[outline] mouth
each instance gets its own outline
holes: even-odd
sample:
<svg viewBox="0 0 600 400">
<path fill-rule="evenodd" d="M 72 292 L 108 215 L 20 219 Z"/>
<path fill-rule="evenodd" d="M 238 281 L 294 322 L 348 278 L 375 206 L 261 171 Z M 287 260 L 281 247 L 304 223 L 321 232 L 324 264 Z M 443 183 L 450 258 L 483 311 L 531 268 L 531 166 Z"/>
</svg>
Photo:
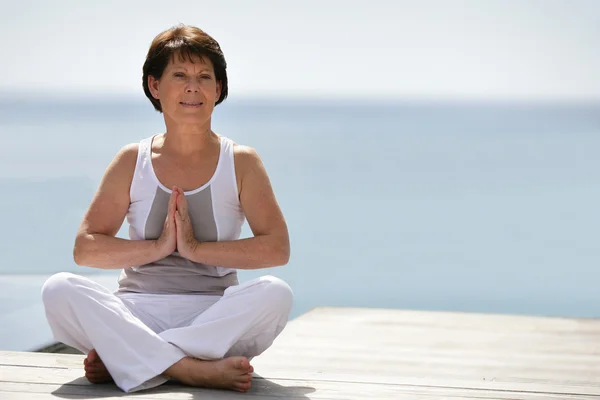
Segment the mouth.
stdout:
<svg viewBox="0 0 600 400">
<path fill-rule="evenodd" d="M 204 104 L 201 102 L 180 102 L 179 104 L 185 107 L 193 108 L 197 108 L 202 106 Z"/>
</svg>

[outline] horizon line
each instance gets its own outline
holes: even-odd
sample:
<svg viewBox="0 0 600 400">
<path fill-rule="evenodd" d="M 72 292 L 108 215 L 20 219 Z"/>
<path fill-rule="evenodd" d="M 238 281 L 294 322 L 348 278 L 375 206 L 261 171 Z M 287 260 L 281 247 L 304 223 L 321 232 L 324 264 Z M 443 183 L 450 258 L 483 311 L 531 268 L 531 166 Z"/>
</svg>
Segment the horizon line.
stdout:
<svg viewBox="0 0 600 400">
<path fill-rule="evenodd" d="M 314 95 L 300 94 L 259 94 L 253 95 L 245 93 L 227 97 L 223 102 L 228 103 L 245 103 L 250 102 L 269 103 L 273 102 L 304 103 L 308 102 L 319 103 L 336 103 L 341 104 L 349 102 L 399 104 L 456 104 L 525 105 L 584 105 L 588 106 L 595 105 L 600 106 L 600 95 L 596 97 L 501 97 L 457 96 L 394 95 L 384 94 L 380 95 L 374 94 L 331 94 L 327 95 L 321 94 Z M 103 102 L 111 101 L 130 102 L 138 102 L 149 101 L 143 92 L 138 93 L 126 92 L 109 92 L 93 93 L 89 91 L 82 92 L 64 91 L 56 92 L 42 91 L 38 92 L 12 89 L 0 87 L 0 101 L 8 101 L 12 99 L 18 101 L 54 100 L 61 101 L 82 100 L 92 102 L 98 101 Z"/>
</svg>

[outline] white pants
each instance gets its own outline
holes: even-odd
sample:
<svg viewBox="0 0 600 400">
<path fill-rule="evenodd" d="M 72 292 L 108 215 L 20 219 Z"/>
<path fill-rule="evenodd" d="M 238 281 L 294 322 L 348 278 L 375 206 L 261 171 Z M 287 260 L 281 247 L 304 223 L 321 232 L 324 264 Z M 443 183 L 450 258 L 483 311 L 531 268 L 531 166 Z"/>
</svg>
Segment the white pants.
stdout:
<svg viewBox="0 0 600 400">
<path fill-rule="evenodd" d="M 264 352 L 285 327 L 291 310 L 292 294 L 290 287 L 280 279 L 272 276 L 265 276 L 226 289 L 223 296 L 189 295 L 159 295 L 112 292 L 90 279 L 70 273 L 58 273 L 48 278 L 42 289 L 42 296 L 48 321 L 56 340 L 78 349 L 87 354 L 91 349 L 95 349 L 119 388 L 126 392 L 132 392 L 157 386 L 166 382 L 168 377 L 161 375 L 167 368 L 186 356 L 207 360 L 214 360 L 232 356 L 244 356 L 251 358 Z"/>
</svg>

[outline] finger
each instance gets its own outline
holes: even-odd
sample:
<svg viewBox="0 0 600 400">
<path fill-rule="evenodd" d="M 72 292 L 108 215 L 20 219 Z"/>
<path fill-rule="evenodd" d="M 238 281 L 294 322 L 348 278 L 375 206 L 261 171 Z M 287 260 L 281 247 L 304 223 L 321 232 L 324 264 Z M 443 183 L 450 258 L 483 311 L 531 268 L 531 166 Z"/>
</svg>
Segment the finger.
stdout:
<svg viewBox="0 0 600 400">
<path fill-rule="evenodd" d="M 182 225 L 183 224 L 181 215 L 179 210 L 176 210 L 175 213 L 175 222 L 177 231 L 179 232 Z"/>
<path fill-rule="evenodd" d="M 177 213 L 181 216 L 179 217 L 183 217 L 185 213 L 184 208 L 182 197 L 184 196 L 178 196 L 177 202 L 176 213 Z"/>
<path fill-rule="evenodd" d="M 184 223 L 182 217 L 179 213 L 179 211 L 175 211 L 175 223 L 176 229 L 175 231 L 177 239 L 178 242 L 182 240 L 183 240 L 183 229 Z"/>
<path fill-rule="evenodd" d="M 168 208 L 168 212 L 171 214 L 169 215 L 173 215 L 174 211 L 176 208 L 176 203 L 178 195 L 178 193 L 175 187 L 174 187 L 172 191 L 171 195 L 169 199 Z"/>
<path fill-rule="evenodd" d="M 174 217 L 175 211 L 176 213 L 177 205 L 178 194 L 179 193 L 175 192 L 173 194 L 173 201 L 171 205 L 171 216 Z"/>
<path fill-rule="evenodd" d="M 177 201 L 178 199 L 178 209 L 180 209 L 184 215 L 188 213 L 187 200 L 183 192 L 180 192 Z"/>
</svg>

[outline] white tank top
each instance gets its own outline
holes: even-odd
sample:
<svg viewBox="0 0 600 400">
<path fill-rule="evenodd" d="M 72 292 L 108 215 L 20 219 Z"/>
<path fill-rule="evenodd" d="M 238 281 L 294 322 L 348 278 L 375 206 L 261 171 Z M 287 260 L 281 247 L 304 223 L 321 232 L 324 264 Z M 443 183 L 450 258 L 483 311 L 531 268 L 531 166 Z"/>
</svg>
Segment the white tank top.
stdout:
<svg viewBox="0 0 600 400">
<path fill-rule="evenodd" d="M 245 218 L 239 200 L 234 164 L 233 141 L 220 135 L 220 153 L 215 173 L 207 183 L 197 189 L 185 192 L 191 221 L 196 239 L 201 242 L 238 240 Z M 119 291 L 161 294 L 167 293 L 221 295 L 227 287 L 238 284 L 236 269 L 225 268 L 196 263 L 182 257 L 176 251 L 163 259 L 147 264 L 123 269 L 119 279 Z M 152 166 L 151 147 L 153 136 L 140 141 L 135 170 L 130 189 L 130 204 L 127 215 L 130 240 L 155 240 L 161 235 L 166 217 L 171 190 L 163 185 L 158 179 Z"/>
</svg>

